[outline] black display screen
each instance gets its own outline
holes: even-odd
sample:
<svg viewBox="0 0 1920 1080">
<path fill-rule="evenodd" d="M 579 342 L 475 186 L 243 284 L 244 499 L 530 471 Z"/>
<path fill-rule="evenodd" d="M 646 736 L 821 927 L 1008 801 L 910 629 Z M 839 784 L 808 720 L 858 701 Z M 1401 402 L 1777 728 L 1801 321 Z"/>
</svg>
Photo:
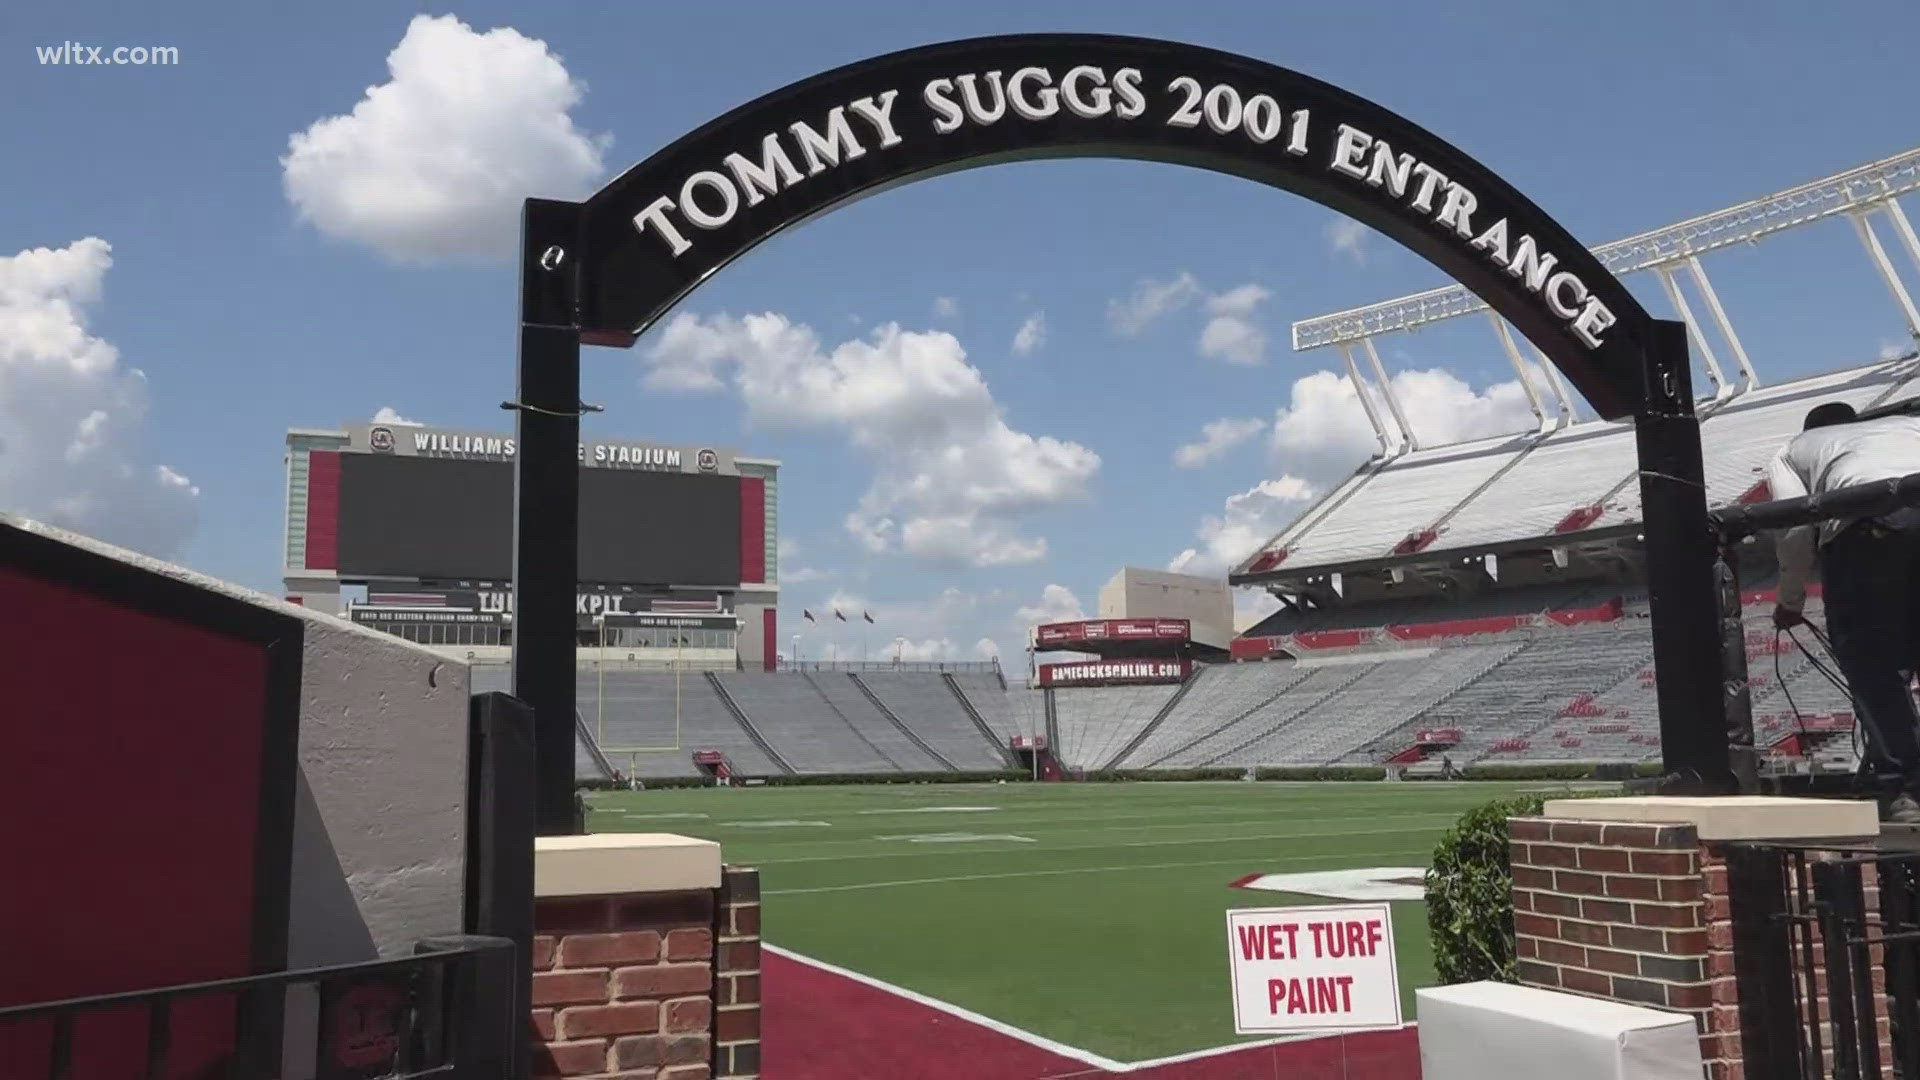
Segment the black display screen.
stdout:
<svg viewBox="0 0 1920 1080">
<path fill-rule="evenodd" d="M 373 577 L 505 581 L 512 577 L 513 465 L 509 462 L 343 452 L 340 473 L 338 552 L 339 572 L 346 579 Z M 738 584 L 741 570 L 741 502 L 740 477 L 582 467 L 580 483 L 579 581 L 593 583 L 701 585 Z"/>
</svg>

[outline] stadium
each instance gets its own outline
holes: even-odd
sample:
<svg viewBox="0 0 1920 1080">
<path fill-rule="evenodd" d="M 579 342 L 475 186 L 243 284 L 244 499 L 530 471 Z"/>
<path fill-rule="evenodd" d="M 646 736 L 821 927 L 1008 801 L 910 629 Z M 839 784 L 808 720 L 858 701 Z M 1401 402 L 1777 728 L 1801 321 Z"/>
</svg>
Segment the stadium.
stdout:
<svg viewBox="0 0 1920 1080">
<path fill-rule="evenodd" d="M 709 448 L 583 444 L 576 771 L 597 833 L 671 828 L 716 840 L 762 867 L 783 911 L 766 977 L 807 998 L 823 971 L 853 974 L 1019 1034 L 981 1054 L 1039 1045 L 1098 1066 L 1242 1058 L 1218 1027 L 1207 933 L 1186 925 L 1154 959 L 1159 987 L 1139 997 L 1102 991 L 1123 973 L 1103 963 L 1018 962 L 964 944 L 1003 937 L 1012 912 L 1042 941 L 1072 937 L 1063 913 L 1107 909 L 1100 930 L 1126 936 L 1244 903 L 1247 889 L 1311 904 L 1364 894 L 1394 902 L 1406 993 L 1434 979 L 1416 880 L 1442 828 L 1492 793 L 1656 773 L 1661 751 L 1633 426 L 1581 419 L 1553 366 L 1522 355 L 1507 324 L 1493 318 L 1493 337 L 1529 393 L 1535 427 L 1456 445 L 1422 445 L 1395 399 L 1374 339 L 1484 309 L 1458 286 L 1296 323 L 1296 349 L 1337 348 L 1374 431 L 1378 452 L 1220 579 L 1124 568 L 1102 590 L 1096 619 L 1032 627 L 1030 653 L 1075 657 L 1009 674 L 996 663 L 803 662 L 777 656 L 776 463 Z M 368 425 L 288 434 L 288 594 L 474 663 L 474 689 L 506 689 L 510 440 L 502 436 Z M 1710 389 L 1698 407 L 1712 507 L 1766 503 L 1763 469 L 1815 403 L 1843 400 L 1865 411 L 1915 397 L 1915 351 L 1772 384 L 1756 372 L 1707 275 L 1702 255 L 1844 216 L 1915 334 L 1920 321 L 1881 231 L 1920 268 L 1920 248 L 1895 196 L 1920 185 L 1919 150 L 1596 249 L 1615 272 L 1654 275 L 1688 328 Z M 1757 747 L 1771 774 L 1850 773 L 1859 759 L 1852 703 L 1799 646 L 1766 624 L 1775 572 L 1769 543 L 1745 543 L 1738 559 Z M 868 1038 L 804 1009 L 768 1039 Z M 1017 780 L 1319 780 L 1310 784 L 1008 785 Z M 1279 609 L 1236 634 L 1233 588 L 1265 590 Z M 1374 784 L 1339 781 L 1434 780 L 1445 774 L 1495 783 Z M 939 924 L 954 944 L 929 950 L 921 927 Z"/>
<path fill-rule="evenodd" d="M 0 374 L 47 438 L 0 440 L 0 650 L 11 706 L 0 778 L 9 884 L 0 894 L 0 1079 L 465 1080 L 1338 1080 L 1920 1078 L 1920 743 L 1912 743 L 1920 624 L 1920 241 L 1900 201 L 1920 186 L 1920 148 L 1592 249 L 1489 163 L 1369 97 L 1258 58 L 1176 40 L 1103 33 L 999 33 L 873 54 L 754 97 L 601 181 L 609 139 L 563 56 L 518 30 L 420 14 L 361 104 L 291 135 L 281 166 L 297 229 L 380 252 L 392 273 L 371 274 L 283 235 L 226 176 L 260 177 L 213 140 L 149 172 L 151 199 L 100 198 L 189 263 L 132 254 L 129 354 L 226 362 L 153 401 L 157 419 L 186 406 L 199 459 L 137 469 L 145 376 L 84 321 L 112 261 L 103 236 L 0 258 Z M 994 396 L 953 331 L 1004 328 L 1008 361 L 1041 348 L 1047 314 L 1014 279 L 1067 283 L 1031 243 L 1106 193 L 1065 172 L 1052 200 L 920 203 L 920 220 L 850 238 L 928 275 L 792 255 L 731 301 L 775 291 L 781 311 L 741 320 L 710 278 L 778 236 L 871 194 L 987 166 L 1066 158 L 1186 165 L 1331 215 L 1320 246 L 1281 252 L 1225 199 L 1115 188 L 1148 212 L 1070 235 L 1101 243 L 1082 268 L 1166 272 L 1189 210 L 1271 265 L 1232 288 L 1232 248 L 1209 245 L 1196 273 L 1047 301 L 1055 315 L 1137 340 L 1026 364 L 1035 398 Z M 1773 52 L 1722 65 L 1690 114 L 1648 72 L 1570 126 L 1564 93 L 1497 117 L 1472 77 L 1440 122 L 1544 179 L 1563 169 L 1600 194 L 1643 183 L 1654 161 L 1695 185 L 1814 144 L 1731 155 L 1753 126 L 1854 93 L 1863 33 L 1836 62 L 1785 32 Z M 425 360 L 468 377 L 483 329 L 509 298 L 413 270 L 483 242 L 513 247 L 506 210 L 518 211 L 518 348 L 501 431 L 419 426 L 388 404 L 371 420 L 285 430 L 280 542 L 258 500 L 195 548 L 194 501 L 272 463 L 228 452 L 258 414 L 218 408 L 240 387 L 318 402 L 444 386 Z M 1339 306 L 1374 234 L 1458 284 L 1294 322 L 1293 351 L 1321 362 L 1268 417 L 1203 422 L 1200 444 L 1152 439 L 1219 409 L 1207 368 L 1161 369 L 1171 340 L 1244 390 L 1265 358 L 1264 281 L 1308 284 L 1289 315 Z M 856 582 L 944 624 L 919 656 L 1053 568 L 1019 662 L 871 657 L 862 634 L 892 630 L 840 599 L 802 608 L 796 586 Z M 1467 45 L 1523 85 L 1554 86 L 1579 57 L 1455 18 L 1364 50 L 1388 95 L 1432 94 Z M 629 390 L 699 392 L 654 431 L 591 428 L 582 350 L 640 346 Z M 615 98 L 692 105 L 737 88 L 723 56 L 683 50 L 683 70 L 584 49 Z M 772 13 L 703 35 L 752 68 L 897 38 L 886 18 L 834 35 Z M 934 330 L 855 381 L 825 377 L 882 356 L 814 329 L 898 306 L 874 282 L 932 306 Z M 739 406 L 745 436 L 874 462 L 868 493 L 797 484 L 771 450 L 702 439 Z M 781 537 L 832 520 L 850 497 L 852 546 L 806 568 L 781 565 Z M 1679 22 L 1617 17 L 1617 40 L 1672 45 L 1637 59 L 1690 81 Z M 1056 515 L 1098 476 L 1156 504 L 1064 526 Z M 332 322 L 265 367 L 248 347 L 303 302 Z M 266 556 L 264 592 L 164 560 L 227 557 L 220 545 Z M 1170 531 L 1219 504 L 1166 453 L 1238 490 L 1170 562 Z M 1099 458 L 1072 423 L 1103 424 L 1139 458 Z M 1652 110 L 1718 122 L 1729 142 L 1645 122 Z M 1234 37 L 1315 44 L 1286 14 Z M 1138 395 L 1071 376 L 1137 363 Z M 1044 435 L 1023 408 L 1055 409 L 1067 385 L 1086 395 Z M 635 37 L 542 21 L 576 49 Z M 122 136 L 168 127 L 80 104 Z M 1833 119 L 1825 152 L 1879 136 Z M 1827 572 L 1798 611 L 1805 547 Z M 342 191 L 392 209 L 338 221 Z M 459 214 L 426 229 L 424 206 L 448 194 Z M 1747 291 L 1783 253 L 1787 281 Z M 934 272 L 977 279 L 933 296 Z M 871 341 L 911 344 L 892 320 Z"/>
</svg>

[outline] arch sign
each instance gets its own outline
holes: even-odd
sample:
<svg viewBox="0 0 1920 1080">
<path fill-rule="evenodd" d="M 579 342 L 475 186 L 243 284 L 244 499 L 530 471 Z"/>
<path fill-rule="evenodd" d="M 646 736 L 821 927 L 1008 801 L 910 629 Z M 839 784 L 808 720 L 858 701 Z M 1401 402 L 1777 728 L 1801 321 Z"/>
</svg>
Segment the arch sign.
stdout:
<svg viewBox="0 0 1920 1080">
<path fill-rule="evenodd" d="M 1698 573 L 1702 586 L 1688 597 L 1696 632 L 1713 635 L 1708 536 L 1683 325 L 1655 320 L 1597 259 L 1546 213 L 1476 159 L 1396 113 L 1325 82 L 1248 57 L 1168 41 L 1100 35 L 1036 34 L 963 40 L 902 51 L 838 68 L 765 95 L 695 130 L 628 170 L 583 203 L 528 200 L 524 226 L 521 380 L 517 565 L 516 691 L 542 715 L 572 706 L 571 656 L 553 648 L 524 684 L 520 651 L 545 634 L 571 639 L 574 481 L 570 476 L 578 424 L 578 344 L 627 346 L 706 278 L 775 233 L 859 198 L 918 179 L 1004 162 L 1075 157 L 1152 160 L 1223 172 L 1296 193 L 1364 223 L 1418 253 L 1473 291 L 1539 347 L 1603 418 L 1636 418 L 1645 473 L 1643 501 L 1649 533 L 1698 534 L 1664 557 L 1649 550 L 1657 613 L 1677 609 L 1666 571 Z M 1670 702 L 1675 713 L 1718 708 L 1717 679 Z M 1717 664 L 1712 651 L 1672 665 L 1662 658 L 1662 714 L 1669 712 L 1669 671 Z M 528 600 L 535 590 L 554 594 L 554 625 L 547 628 Z M 553 733 L 540 753 L 571 762 L 572 745 Z M 540 451 L 550 437 L 558 447 L 550 463 Z"/>
<path fill-rule="evenodd" d="M 1640 402 L 1639 370 L 1650 321 L 1646 312 L 1588 250 L 1529 200 L 1473 158 L 1389 110 L 1319 80 L 1247 57 L 1163 41 L 1094 35 L 1048 34 L 968 40 L 909 50 L 839 68 L 766 95 L 698 129 L 632 168 L 586 202 L 581 218 L 581 327 L 596 343 L 628 343 L 706 277 L 769 236 L 853 199 L 919 178 L 1002 162 L 1063 157 L 1107 157 L 1164 161 L 1235 175 L 1300 194 L 1360 221 L 1415 250 L 1478 294 L 1546 352 L 1603 417 L 1624 417 Z"/>
</svg>

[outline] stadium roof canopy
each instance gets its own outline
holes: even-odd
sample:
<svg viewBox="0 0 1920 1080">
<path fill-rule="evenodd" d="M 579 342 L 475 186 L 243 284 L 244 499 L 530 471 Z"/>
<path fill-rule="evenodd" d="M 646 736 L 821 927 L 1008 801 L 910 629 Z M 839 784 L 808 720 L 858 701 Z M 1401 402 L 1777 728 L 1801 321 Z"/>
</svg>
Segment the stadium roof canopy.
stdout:
<svg viewBox="0 0 1920 1080">
<path fill-rule="evenodd" d="M 1593 420 L 1542 433 L 1530 432 L 1373 458 L 1235 568 L 1229 581 L 1293 592 L 1335 574 L 1457 564 L 1476 556 L 1557 548 L 1592 552 L 1636 543 L 1641 512 L 1632 424 Z M 1702 435 L 1710 506 L 1765 500 L 1764 468 L 1781 446 L 1800 430 L 1807 410 L 1819 402 L 1841 400 L 1863 409 L 1919 392 L 1920 361 L 1910 357 L 1786 382 L 1703 406 Z"/>
</svg>

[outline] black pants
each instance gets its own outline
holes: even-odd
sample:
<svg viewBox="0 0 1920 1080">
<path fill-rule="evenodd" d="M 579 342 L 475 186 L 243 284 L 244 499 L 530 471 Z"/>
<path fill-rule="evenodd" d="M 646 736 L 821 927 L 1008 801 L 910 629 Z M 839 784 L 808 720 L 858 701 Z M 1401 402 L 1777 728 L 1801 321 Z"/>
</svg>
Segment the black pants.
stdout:
<svg viewBox="0 0 1920 1080">
<path fill-rule="evenodd" d="M 1920 656 L 1920 511 L 1904 510 L 1885 519 L 1859 523 L 1842 532 L 1820 551 L 1828 627 L 1835 657 L 1845 675 L 1867 734 L 1869 756 L 1879 767 L 1900 772 L 1907 790 L 1920 795 L 1920 716 L 1908 684 Z"/>
</svg>

